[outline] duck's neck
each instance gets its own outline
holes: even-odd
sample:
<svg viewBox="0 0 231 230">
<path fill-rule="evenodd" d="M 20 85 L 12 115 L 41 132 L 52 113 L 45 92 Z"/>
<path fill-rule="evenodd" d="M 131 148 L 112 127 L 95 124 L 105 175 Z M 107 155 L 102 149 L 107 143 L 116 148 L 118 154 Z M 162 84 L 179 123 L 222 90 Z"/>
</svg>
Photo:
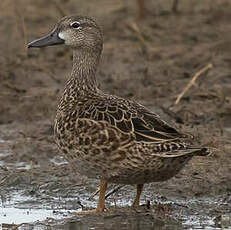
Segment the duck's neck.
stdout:
<svg viewBox="0 0 231 230">
<path fill-rule="evenodd" d="M 73 55 L 73 66 L 71 76 L 66 85 L 60 102 L 58 106 L 58 111 L 66 112 L 71 111 L 71 108 L 75 108 L 76 103 L 80 101 L 85 99 L 88 95 L 92 95 L 98 94 L 99 90 L 97 86 L 96 76 L 95 76 L 100 57 L 100 52 L 96 52 L 92 53 L 92 52 L 81 51 L 74 50 Z"/>
<path fill-rule="evenodd" d="M 73 66 L 70 80 L 68 82 L 69 87 L 70 87 L 75 91 L 71 93 L 81 94 L 85 94 L 87 92 L 92 92 L 97 91 L 97 87 L 96 72 L 99 62 L 100 56 L 100 52 L 91 52 L 83 50 L 74 50 L 73 53 Z"/>
</svg>

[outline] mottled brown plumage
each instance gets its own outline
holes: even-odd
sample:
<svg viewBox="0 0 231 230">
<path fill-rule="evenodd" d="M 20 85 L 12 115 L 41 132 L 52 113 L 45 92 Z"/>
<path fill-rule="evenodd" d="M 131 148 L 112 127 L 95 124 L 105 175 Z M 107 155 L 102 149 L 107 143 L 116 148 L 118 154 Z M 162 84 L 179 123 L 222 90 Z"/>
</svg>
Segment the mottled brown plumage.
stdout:
<svg viewBox="0 0 231 230">
<path fill-rule="evenodd" d="M 55 138 L 58 145 L 64 154 L 67 160 L 74 166 L 75 170 L 89 177 L 96 178 L 101 180 L 101 193 L 98 206 L 96 211 L 103 211 L 104 207 L 104 196 L 107 182 L 122 184 L 137 184 L 137 196 L 133 205 L 138 205 L 143 184 L 151 182 L 167 180 L 177 174 L 190 159 L 194 156 L 203 156 L 208 154 L 207 148 L 198 148 L 187 144 L 185 136 L 169 125 L 158 116 L 141 105 L 135 102 L 102 92 L 97 86 L 98 85 L 95 76 L 101 54 L 103 43 L 102 35 L 100 30 L 96 23 L 91 19 L 86 17 L 70 16 L 60 20 L 53 31 L 47 36 L 30 43 L 28 47 L 39 47 L 63 43 L 72 47 L 73 51 L 73 67 L 71 75 L 66 85 L 61 99 L 59 104 L 55 121 Z"/>
</svg>

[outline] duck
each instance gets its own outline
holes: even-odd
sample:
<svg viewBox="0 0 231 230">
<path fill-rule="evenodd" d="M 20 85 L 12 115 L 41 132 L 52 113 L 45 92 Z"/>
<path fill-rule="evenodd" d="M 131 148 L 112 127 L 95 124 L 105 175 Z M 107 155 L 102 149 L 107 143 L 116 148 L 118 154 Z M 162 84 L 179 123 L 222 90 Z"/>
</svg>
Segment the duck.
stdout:
<svg viewBox="0 0 231 230">
<path fill-rule="evenodd" d="M 55 140 L 64 157 L 73 167 L 76 172 L 91 178 L 100 180 L 100 189 L 98 202 L 96 209 L 76 213 L 78 214 L 99 213 L 107 210 L 105 206 L 105 195 L 108 183 L 129 185 L 136 185 L 136 196 L 131 207 L 138 207 L 140 204 L 140 198 L 144 184 L 154 182 L 160 182 L 168 180 L 180 172 L 190 159 L 195 156 L 206 156 L 210 153 L 208 147 L 202 147 L 191 144 L 192 140 L 186 134 L 182 133 L 162 119 L 156 114 L 137 102 L 103 92 L 98 86 L 96 74 L 103 48 L 103 36 L 101 30 L 96 21 L 86 16 L 77 16 L 73 15 L 64 17 L 55 25 L 53 30 L 45 36 L 33 41 L 28 44 L 28 48 L 38 48 L 57 45 L 65 45 L 69 47 L 73 50 L 73 65 L 71 73 L 64 88 L 63 93 L 59 102 L 54 123 L 54 134 Z"/>
</svg>

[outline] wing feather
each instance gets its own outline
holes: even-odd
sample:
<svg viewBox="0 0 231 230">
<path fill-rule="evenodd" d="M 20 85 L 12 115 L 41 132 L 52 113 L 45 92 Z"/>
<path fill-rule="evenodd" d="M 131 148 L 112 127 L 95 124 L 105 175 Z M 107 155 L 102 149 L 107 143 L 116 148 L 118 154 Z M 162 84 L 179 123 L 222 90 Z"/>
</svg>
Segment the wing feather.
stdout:
<svg viewBox="0 0 231 230">
<path fill-rule="evenodd" d="M 84 106 L 85 113 L 79 113 L 80 118 L 91 118 L 97 121 L 105 121 L 114 127 L 116 127 L 121 131 L 125 133 L 132 133 L 135 137 L 137 142 L 147 142 L 162 143 L 168 141 L 172 141 L 176 140 L 185 136 L 177 131 L 176 129 L 160 119 L 160 117 L 139 104 L 135 102 L 130 101 L 120 98 L 116 97 L 105 98 L 105 94 L 102 100 L 88 100 Z"/>
</svg>

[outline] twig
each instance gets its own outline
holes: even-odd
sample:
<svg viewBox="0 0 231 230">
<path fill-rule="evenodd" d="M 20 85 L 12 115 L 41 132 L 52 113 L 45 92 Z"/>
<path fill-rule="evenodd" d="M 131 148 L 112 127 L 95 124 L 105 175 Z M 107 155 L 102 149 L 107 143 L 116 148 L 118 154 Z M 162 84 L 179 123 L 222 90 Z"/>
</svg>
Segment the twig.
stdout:
<svg viewBox="0 0 231 230">
<path fill-rule="evenodd" d="M 120 189 L 126 185 L 121 185 L 119 186 L 118 186 L 115 188 L 105 196 L 105 200 L 106 199 L 114 193 L 118 191 Z"/>
<path fill-rule="evenodd" d="M 12 174 L 10 174 L 6 176 L 0 181 L 0 185 L 2 185 L 6 180 L 12 176 Z"/>
<path fill-rule="evenodd" d="M 26 30 L 25 26 L 24 17 L 22 11 L 22 10 L 18 5 L 16 2 L 16 0 L 14 0 L 14 8 L 15 18 L 17 23 L 17 27 L 19 35 L 23 42 L 23 46 L 22 55 L 25 56 L 27 55 L 27 45 L 26 34 Z"/>
<path fill-rule="evenodd" d="M 117 206 L 116 200 L 117 199 L 113 198 L 114 204 L 115 209 Z"/>
<path fill-rule="evenodd" d="M 81 201 L 76 202 L 80 205 L 82 210 L 84 210 L 85 207 L 84 206 L 81 202 Z"/>
<path fill-rule="evenodd" d="M 133 22 L 129 23 L 130 30 L 131 29 L 135 32 L 136 36 L 140 42 L 141 44 L 142 49 L 144 53 L 147 53 L 147 44 L 138 26 L 135 22 Z"/>
<path fill-rule="evenodd" d="M 185 94 L 195 83 L 195 82 L 200 75 L 213 67 L 213 66 L 211 63 L 209 64 L 196 73 L 190 81 L 186 86 L 183 91 L 179 94 L 175 102 L 175 106 L 176 105 L 180 102 L 181 99 Z"/>
<path fill-rule="evenodd" d="M 118 186 L 108 193 L 105 197 L 105 199 L 106 199 L 114 193 L 118 191 L 120 189 L 126 185 L 121 185 L 119 186 Z M 98 188 L 89 198 L 89 200 L 91 200 L 99 193 L 100 189 Z"/>
<path fill-rule="evenodd" d="M 144 17 L 144 0 L 137 0 L 138 6 L 138 18 L 141 19 Z"/>
<path fill-rule="evenodd" d="M 90 200 L 91 200 L 99 193 L 100 189 L 98 187 L 97 190 L 87 199 Z"/>
<path fill-rule="evenodd" d="M 173 0 L 172 11 L 174 13 L 178 13 L 178 5 L 179 1 L 177 0 Z"/>
</svg>

